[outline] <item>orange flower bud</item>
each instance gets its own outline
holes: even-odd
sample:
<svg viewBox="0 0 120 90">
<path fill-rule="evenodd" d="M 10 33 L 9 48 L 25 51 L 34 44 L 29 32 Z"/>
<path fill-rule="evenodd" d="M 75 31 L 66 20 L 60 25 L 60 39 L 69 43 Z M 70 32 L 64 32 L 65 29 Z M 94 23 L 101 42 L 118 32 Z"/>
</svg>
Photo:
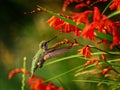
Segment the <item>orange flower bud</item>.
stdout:
<svg viewBox="0 0 120 90">
<path fill-rule="evenodd" d="M 108 71 L 112 70 L 113 69 L 109 67 L 104 69 L 103 68 L 102 74 L 104 75 L 108 73 Z"/>
</svg>

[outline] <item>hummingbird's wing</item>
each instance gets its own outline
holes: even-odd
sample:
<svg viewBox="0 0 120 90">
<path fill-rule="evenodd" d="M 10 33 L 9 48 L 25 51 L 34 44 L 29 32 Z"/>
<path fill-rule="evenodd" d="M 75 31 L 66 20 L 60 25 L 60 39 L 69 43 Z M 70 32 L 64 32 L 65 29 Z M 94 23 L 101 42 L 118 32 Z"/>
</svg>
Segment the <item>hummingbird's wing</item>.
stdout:
<svg viewBox="0 0 120 90">
<path fill-rule="evenodd" d="M 39 66 L 41 68 L 43 65 L 46 59 L 47 60 L 53 58 L 65 53 L 66 52 L 67 52 L 73 47 L 70 46 L 68 47 L 60 48 L 56 49 L 52 48 L 47 50 L 44 55 L 40 56 L 39 59 L 36 64 L 33 71 L 35 71 Z"/>
<path fill-rule="evenodd" d="M 69 46 L 67 47 L 66 47 L 55 49 L 51 49 L 47 51 L 46 52 L 44 56 L 44 60 L 49 60 L 47 59 L 53 58 L 65 53 L 66 52 L 67 52 L 73 47 Z"/>
</svg>

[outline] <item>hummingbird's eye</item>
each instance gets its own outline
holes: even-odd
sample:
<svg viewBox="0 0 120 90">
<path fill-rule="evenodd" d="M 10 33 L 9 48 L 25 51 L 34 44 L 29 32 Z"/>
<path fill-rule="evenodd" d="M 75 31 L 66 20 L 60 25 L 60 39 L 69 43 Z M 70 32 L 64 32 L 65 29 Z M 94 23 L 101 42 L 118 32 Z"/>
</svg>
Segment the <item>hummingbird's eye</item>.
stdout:
<svg viewBox="0 0 120 90">
<path fill-rule="evenodd" d="M 43 42 L 45 43 L 42 43 L 41 48 L 44 50 L 48 49 L 47 48 L 47 42 Z"/>
</svg>

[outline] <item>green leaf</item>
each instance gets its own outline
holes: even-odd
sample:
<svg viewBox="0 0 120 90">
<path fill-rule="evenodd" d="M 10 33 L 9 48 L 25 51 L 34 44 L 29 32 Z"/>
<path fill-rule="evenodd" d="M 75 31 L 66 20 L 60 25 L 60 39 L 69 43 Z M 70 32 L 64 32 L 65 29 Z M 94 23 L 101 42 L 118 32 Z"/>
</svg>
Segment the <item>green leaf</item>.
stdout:
<svg viewBox="0 0 120 90">
<path fill-rule="evenodd" d="M 108 4 L 104 9 L 102 12 L 103 15 L 109 7 L 113 1 L 111 0 Z"/>
<path fill-rule="evenodd" d="M 120 10 L 116 10 L 118 11 L 113 12 L 107 16 L 109 17 L 107 18 L 110 18 L 116 15 L 120 14 Z"/>
<path fill-rule="evenodd" d="M 113 63 L 109 62 L 109 64 L 113 66 L 120 67 L 120 64 L 116 63 Z"/>
<path fill-rule="evenodd" d="M 96 83 L 100 84 L 98 83 L 103 84 L 111 85 L 120 86 L 120 83 L 118 82 L 116 82 L 108 80 L 107 81 L 105 80 L 106 81 L 102 80 L 103 81 L 99 80 L 74 80 L 72 81 L 79 82 L 85 82 L 92 83 Z"/>
<path fill-rule="evenodd" d="M 51 11 L 42 7 L 38 5 L 36 6 L 38 7 L 50 14 L 57 17 L 58 18 L 59 18 L 64 21 L 69 23 L 70 24 L 75 26 L 79 28 L 79 29 L 83 29 L 84 28 L 84 24 L 79 24 L 79 25 L 75 23 L 77 22 L 74 22 L 74 21 L 63 17 L 59 15 L 58 14 Z"/>
<path fill-rule="evenodd" d="M 70 59 L 80 57 L 82 59 L 84 59 L 84 57 L 82 57 L 79 55 L 73 55 L 66 57 L 55 60 L 45 64 L 44 66 L 50 65 L 58 62 Z"/>
<path fill-rule="evenodd" d="M 100 32 L 99 33 L 96 29 L 95 31 L 99 38 L 106 39 L 110 41 L 112 41 L 112 36 L 108 34 L 104 34 Z"/>
<path fill-rule="evenodd" d="M 44 83 L 50 81 L 54 79 L 56 79 L 65 75 L 73 71 L 77 70 L 77 73 L 78 71 L 82 71 L 83 69 L 81 68 L 85 65 L 83 64 L 84 65 L 77 66 L 63 73 L 57 75 L 51 78 L 47 79 Z M 81 57 L 79 58 L 83 59 L 85 58 L 79 55 L 72 55 L 64 58 L 63 58 L 52 61 L 46 64 L 45 65 L 45 66 L 50 65 L 54 63 L 57 63 L 61 61 L 73 58 Z M 119 65 L 114 63 L 110 63 L 111 62 L 120 61 L 119 57 L 118 59 L 113 59 L 109 61 L 108 62 L 112 65 L 115 66 L 119 66 Z M 104 53 L 102 52 L 95 52 L 97 53 L 92 53 L 92 55 L 98 55 Z M 94 64 L 87 66 L 86 69 L 90 68 L 96 65 L 97 64 Z M 120 54 L 120 52 L 110 52 L 113 54 Z M 104 64 L 106 62 L 100 62 L 100 64 Z M 80 69 L 78 70 L 76 69 Z M 105 54 L 106 54 L 106 53 L 105 52 Z"/>
<path fill-rule="evenodd" d="M 81 55 L 70 55 L 72 56 L 65 57 L 58 59 L 52 61 L 44 64 L 44 66 L 50 65 L 56 63 L 66 60 L 74 58 L 79 58 L 83 59 L 85 58 Z M 92 55 L 100 55 L 104 53 L 104 54 L 108 54 L 107 53 L 101 52 L 94 52 L 96 53 L 92 53 Z M 119 55 L 120 53 L 120 52 L 108 52 L 112 54 Z"/>
</svg>

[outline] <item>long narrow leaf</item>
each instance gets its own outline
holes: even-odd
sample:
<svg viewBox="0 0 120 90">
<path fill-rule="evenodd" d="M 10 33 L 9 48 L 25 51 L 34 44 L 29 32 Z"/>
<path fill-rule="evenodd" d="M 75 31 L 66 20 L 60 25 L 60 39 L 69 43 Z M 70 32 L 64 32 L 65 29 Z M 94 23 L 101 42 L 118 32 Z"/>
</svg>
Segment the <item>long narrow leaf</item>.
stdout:
<svg viewBox="0 0 120 90">
<path fill-rule="evenodd" d="M 109 15 L 108 14 L 108 18 L 110 18 L 116 15 L 120 14 L 120 10 L 118 10 L 114 12 Z"/>
<path fill-rule="evenodd" d="M 85 65 L 82 65 L 78 66 L 69 70 L 65 72 L 55 76 L 46 80 L 45 82 L 52 81 L 50 80 L 56 79 L 69 73 L 78 69 L 80 69 L 76 72 L 81 71 L 82 71 L 82 67 Z M 73 55 L 70 57 L 71 56 L 64 58 L 60 59 L 55 62 L 49 63 L 45 65 L 49 65 L 60 61 L 66 60 L 72 58 L 78 57 L 78 55 Z M 120 59 L 116 59 L 108 61 L 109 62 L 111 62 L 120 61 Z M 90 68 L 94 66 L 95 66 L 95 64 L 91 64 L 93 65 L 89 65 L 89 66 L 85 68 L 88 69 L 86 68 Z M 104 62 L 100 62 L 100 64 L 106 63 Z M 114 66 L 114 65 L 117 66 L 115 64 L 111 64 Z M 94 53 L 97 54 L 101 54 L 99 53 Z"/>
<path fill-rule="evenodd" d="M 85 24 L 78 24 L 72 20 L 65 18 L 59 15 L 58 14 L 51 11 L 42 7 L 38 5 L 36 6 L 40 8 L 43 10 L 48 13 L 61 19 L 61 20 L 65 20 L 63 21 L 67 22 L 72 25 L 77 27 L 82 30 L 83 28 L 84 30 Z M 110 41 L 112 41 L 111 37 L 112 38 L 110 35 L 106 34 L 107 35 L 102 34 L 99 32 L 97 32 L 98 37 L 103 38 L 104 40 L 104 38 Z"/>
<path fill-rule="evenodd" d="M 116 83 L 112 81 L 106 81 L 94 80 L 74 80 L 72 81 L 79 82 L 84 82 L 93 83 L 97 83 L 110 85 L 120 86 L 120 83 Z"/>
<path fill-rule="evenodd" d="M 79 58 L 83 59 L 85 58 L 79 55 L 72 55 L 67 57 L 62 58 L 49 62 L 44 65 L 45 66 L 49 65 L 60 62 L 66 60 L 74 58 Z M 104 53 L 102 52 L 94 52 L 96 53 L 92 53 L 92 55 L 99 55 Z M 119 55 L 120 53 L 120 52 L 108 52 L 112 54 Z M 103 54 L 108 54 L 106 53 L 105 53 Z"/>
</svg>

